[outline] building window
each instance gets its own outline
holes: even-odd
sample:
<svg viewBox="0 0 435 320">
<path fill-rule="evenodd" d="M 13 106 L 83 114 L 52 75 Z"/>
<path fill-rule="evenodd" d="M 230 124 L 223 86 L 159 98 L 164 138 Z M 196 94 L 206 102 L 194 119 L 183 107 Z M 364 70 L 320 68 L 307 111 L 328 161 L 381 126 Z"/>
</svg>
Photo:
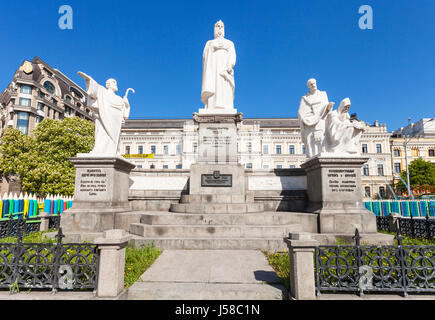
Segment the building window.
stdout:
<svg viewBox="0 0 435 320">
<path fill-rule="evenodd" d="M 163 165 L 163 169 L 168 169 L 168 165 Z"/>
<path fill-rule="evenodd" d="M 431 149 L 428 151 L 429 157 L 434 157 L 435 155 L 435 150 L 433 149 Z"/>
<path fill-rule="evenodd" d="M 290 169 L 294 169 L 295 167 L 295 165 L 290 165 L 289 167 Z"/>
<path fill-rule="evenodd" d="M 385 187 L 381 186 L 380 188 L 379 186 L 379 194 L 380 198 L 385 198 L 386 196 Z"/>
<path fill-rule="evenodd" d="M 48 106 L 47 108 L 47 117 L 50 117 L 51 111 L 51 110 Z"/>
<path fill-rule="evenodd" d="M 376 152 L 378 153 L 382 153 L 382 148 L 381 144 L 376 144 Z"/>
<path fill-rule="evenodd" d="M 55 105 L 57 105 L 57 100 L 53 99 L 52 98 L 52 103 Z"/>
<path fill-rule="evenodd" d="M 153 164 L 151 164 L 150 167 L 150 169 L 155 169 L 155 165 Z"/>
<path fill-rule="evenodd" d="M 20 92 L 24 94 L 31 94 L 32 92 L 32 87 L 28 85 L 22 85 L 21 88 Z"/>
<path fill-rule="evenodd" d="M 181 155 L 182 153 L 182 145 L 177 145 L 176 147 L 176 151 L 177 155 Z"/>
<path fill-rule="evenodd" d="M 281 154 L 281 145 L 277 145 L 276 148 L 276 154 Z"/>
<path fill-rule="evenodd" d="M 44 82 L 43 86 L 50 94 L 54 94 L 55 90 L 55 87 L 51 82 L 47 81 L 45 82 Z"/>
<path fill-rule="evenodd" d="M 377 166 L 378 172 L 378 176 L 384 176 L 384 169 L 383 164 L 378 164 Z"/>
<path fill-rule="evenodd" d="M 36 124 L 39 124 L 41 121 L 42 123 L 43 117 L 37 115 L 36 118 Z"/>
<path fill-rule="evenodd" d="M 394 172 L 396 173 L 400 173 L 401 169 L 401 167 L 400 163 L 394 163 Z"/>
<path fill-rule="evenodd" d="M 37 110 L 43 111 L 44 105 L 43 103 L 39 102 L 37 104 Z"/>
<path fill-rule="evenodd" d="M 269 150 L 268 145 L 263 145 L 263 154 L 269 154 Z"/>
<path fill-rule="evenodd" d="M 28 133 L 29 113 L 25 112 L 18 112 L 17 125 L 17 129 L 18 129 L 24 134 L 28 134 Z"/>
<path fill-rule="evenodd" d="M 295 146 L 294 145 L 290 145 L 289 148 L 289 154 L 295 154 Z"/>
<path fill-rule="evenodd" d="M 365 188 L 365 193 L 366 197 L 370 198 L 371 196 L 371 188 L 367 186 Z"/>
<path fill-rule="evenodd" d="M 252 153 L 252 144 L 253 143 L 249 142 L 246 144 L 247 150 L 248 153 Z"/>
<path fill-rule="evenodd" d="M 65 99 L 67 102 L 71 102 L 72 98 L 71 97 L 67 95 L 65 98 Z"/>
<path fill-rule="evenodd" d="M 368 153 L 368 149 L 367 144 L 362 144 L 362 153 Z"/>
<path fill-rule="evenodd" d="M 282 165 L 276 165 L 276 169 L 282 169 Z"/>
<path fill-rule="evenodd" d="M 156 154 L 156 147 L 157 146 L 153 145 L 151 147 L 151 152 L 152 154 Z"/>
<path fill-rule="evenodd" d="M 247 169 L 252 169 L 252 163 L 247 163 L 246 166 Z"/>
<path fill-rule="evenodd" d="M 195 141 L 193 144 L 193 152 L 196 153 L 198 152 L 198 145 Z"/>
<path fill-rule="evenodd" d="M 140 169 L 142 168 L 142 165 L 137 165 L 137 168 Z"/>
<path fill-rule="evenodd" d="M 176 167 L 176 169 L 182 169 L 182 164 L 177 164 Z"/>
<path fill-rule="evenodd" d="M 263 165 L 263 169 L 269 169 L 269 165 Z"/>
<path fill-rule="evenodd" d="M 143 146 L 141 145 L 139 146 L 138 147 L 138 154 L 143 154 Z"/>
<path fill-rule="evenodd" d="M 394 149 L 393 154 L 394 152 L 394 157 L 400 157 L 400 150 L 398 149 Z"/>
<path fill-rule="evenodd" d="M 20 98 L 19 101 L 19 105 L 22 106 L 29 107 L 31 103 L 31 99 L 25 98 Z"/>
<path fill-rule="evenodd" d="M 130 146 L 125 146 L 125 154 L 129 155 L 130 153 Z"/>
<path fill-rule="evenodd" d="M 164 146 L 163 150 L 165 155 L 168 155 L 169 147 L 168 145 L 164 145 Z"/>
<path fill-rule="evenodd" d="M 306 149 L 305 145 L 302 145 L 302 154 L 306 154 Z"/>
<path fill-rule="evenodd" d="M 369 176 L 369 167 L 367 164 L 363 166 L 363 175 L 365 176 Z"/>
<path fill-rule="evenodd" d="M 41 98 L 45 98 L 45 94 L 41 91 L 39 91 L 39 97 Z"/>
</svg>

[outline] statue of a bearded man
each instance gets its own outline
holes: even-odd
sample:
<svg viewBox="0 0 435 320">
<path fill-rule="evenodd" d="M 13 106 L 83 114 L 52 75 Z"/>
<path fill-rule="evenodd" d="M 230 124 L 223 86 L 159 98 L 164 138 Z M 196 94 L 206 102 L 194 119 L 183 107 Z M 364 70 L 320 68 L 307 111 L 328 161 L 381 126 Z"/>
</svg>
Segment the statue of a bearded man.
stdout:
<svg viewBox="0 0 435 320">
<path fill-rule="evenodd" d="M 82 72 L 77 73 L 86 80 L 86 88 L 88 96 L 88 104 L 95 115 L 95 145 L 93 150 L 88 154 L 98 156 L 116 156 L 120 154 L 118 148 L 122 123 L 128 118 L 130 111 L 130 105 L 127 96 L 130 90 L 134 92 L 131 88 L 127 89 L 125 96 L 122 98 L 114 93 L 118 91 L 117 83 L 115 79 L 108 79 L 106 82 L 106 87 L 99 85 L 94 79 Z"/>
</svg>

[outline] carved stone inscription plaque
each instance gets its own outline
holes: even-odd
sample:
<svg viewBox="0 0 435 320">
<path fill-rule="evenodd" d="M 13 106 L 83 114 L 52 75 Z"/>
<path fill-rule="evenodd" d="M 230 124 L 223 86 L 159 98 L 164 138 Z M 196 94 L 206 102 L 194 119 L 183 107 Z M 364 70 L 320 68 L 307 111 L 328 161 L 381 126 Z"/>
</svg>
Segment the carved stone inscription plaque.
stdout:
<svg viewBox="0 0 435 320">
<path fill-rule="evenodd" d="M 80 174 L 79 189 L 80 193 L 83 193 L 88 196 L 97 196 L 104 195 L 107 191 L 107 174 L 104 170 L 100 169 L 87 169 Z"/>
<path fill-rule="evenodd" d="M 357 175 L 355 169 L 328 169 L 327 173 L 328 181 L 328 186 L 331 192 L 352 193 L 356 191 L 356 183 Z"/>
</svg>

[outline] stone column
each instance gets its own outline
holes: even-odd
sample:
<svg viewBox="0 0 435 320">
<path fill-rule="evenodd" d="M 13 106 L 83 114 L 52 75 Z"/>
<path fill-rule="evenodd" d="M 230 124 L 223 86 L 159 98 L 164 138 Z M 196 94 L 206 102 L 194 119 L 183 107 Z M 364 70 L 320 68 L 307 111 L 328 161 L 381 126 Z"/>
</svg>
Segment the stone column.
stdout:
<svg viewBox="0 0 435 320">
<path fill-rule="evenodd" d="M 40 231 L 48 231 L 49 229 L 49 214 L 45 213 L 43 213 L 38 216 L 38 217 L 41 221 L 40 227 Z"/>
<path fill-rule="evenodd" d="M 104 232 L 104 237 L 96 239 L 94 241 L 100 251 L 100 257 L 98 275 L 98 281 L 97 296 L 104 298 L 113 298 L 119 296 L 124 290 L 125 253 L 128 242 L 131 238 L 123 229 L 114 229 L 112 230 L 108 230 Z"/>
<path fill-rule="evenodd" d="M 297 233 L 292 233 L 285 241 L 289 249 L 290 265 L 290 296 L 297 300 L 310 300 L 315 299 L 315 281 L 314 258 L 315 245 L 317 246 L 318 242 L 312 239 L 310 233 L 301 232 Z"/>
</svg>

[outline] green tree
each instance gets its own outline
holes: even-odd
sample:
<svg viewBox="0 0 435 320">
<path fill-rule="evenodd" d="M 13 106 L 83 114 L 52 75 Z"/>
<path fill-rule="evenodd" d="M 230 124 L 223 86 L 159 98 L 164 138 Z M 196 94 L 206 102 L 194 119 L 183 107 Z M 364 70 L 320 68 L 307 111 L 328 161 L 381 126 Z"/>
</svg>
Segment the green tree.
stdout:
<svg viewBox="0 0 435 320">
<path fill-rule="evenodd" d="M 420 186 L 424 185 L 435 186 L 435 164 L 431 163 L 432 162 L 425 161 L 420 157 L 410 163 L 408 167 L 409 169 L 409 177 L 411 186 Z M 401 180 L 398 184 L 398 190 L 407 190 L 407 185 L 406 187 Z M 401 174 L 401 178 L 407 183 L 407 174 L 405 170 Z"/>
<path fill-rule="evenodd" d="M 44 119 L 33 131 L 31 136 L 22 135 L 18 130 L 10 128 L 4 131 L 0 144 L 0 151 L 2 155 L 2 161 L 0 161 L 0 173 L 6 175 L 14 173 L 20 178 L 23 191 L 44 195 L 50 193 L 69 195 L 74 194 L 74 186 L 75 170 L 73 165 L 67 158 L 75 157 L 77 153 L 86 153 L 92 150 L 94 141 L 94 123 L 74 116 L 61 121 L 49 119 Z"/>
</svg>

